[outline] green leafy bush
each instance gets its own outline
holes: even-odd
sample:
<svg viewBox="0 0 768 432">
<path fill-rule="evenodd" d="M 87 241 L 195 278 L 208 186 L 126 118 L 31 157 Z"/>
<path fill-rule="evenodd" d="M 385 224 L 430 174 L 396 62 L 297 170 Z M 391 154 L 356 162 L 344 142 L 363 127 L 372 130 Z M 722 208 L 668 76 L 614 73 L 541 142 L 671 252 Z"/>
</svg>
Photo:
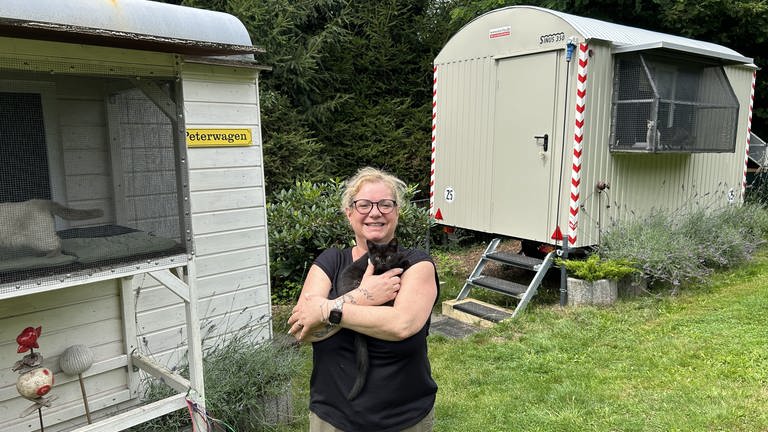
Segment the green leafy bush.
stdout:
<svg viewBox="0 0 768 432">
<path fill-rule="evenodd" d="M 293 188 L 282 190 L 274 195 L 267 204 L 267 214 L 269 230 L 270 270 L 273 301 L 279 302 L 292 302 L 300 290 L 305 276 L 314 258 L 323 249 L 333 246 L 341 247 L 349 245 L 352 240 L 347 222 L 339 209 L 343 185 L 342 181 L 332 180 L 326 183 L 318 184 L 305 181 L 296 182 Z"/>
<path fill-rule="evenodd" d="M 587 258 L 582 260 L 572 259 L 556 259 L 556 264 L 563 266 L 567 269 L 571 276 L 591 282 L 602 279 L 608 279 L 617 280 L 622 279 L 634 273 L 639 273 L 638 269 L 630 261 L 622 259 L 602 259 L 598 254 L 591 254 Z"/>
<path fill-rule="evenodd" d="M 438 269 L 441 278 L 449 276 L 458 276 L 465 277 L 466 275 L 462 273 L 461 264 L 457 257 L 442 250 L 431 249 L 431 255 Z"/>
<path fill-rule="evenodd" d="M 269 232 L 270 264 L 272 295 L 274 303 L 290 303 L 295 301 L 307 272 L 313 261 L 321 251 L 329 247 L 345 247 L 353 245 L 354 237 L 346 217 L 340 209 L 343 181 L 331 180 L 324 183 L 314 183 L 303 181 L 296 182 L 293 188 L 279 191 L 267 204 Z M 400 206 L 400 217 L 396 234 L 401 245 L 411 248 L 420 247 L 424 249 L 431 222 L 427 209 L 411 204 L 409 200 L 416 194 L 415 186 L 409 186 L 405 194 L 406 202 Z"/>
</svg>

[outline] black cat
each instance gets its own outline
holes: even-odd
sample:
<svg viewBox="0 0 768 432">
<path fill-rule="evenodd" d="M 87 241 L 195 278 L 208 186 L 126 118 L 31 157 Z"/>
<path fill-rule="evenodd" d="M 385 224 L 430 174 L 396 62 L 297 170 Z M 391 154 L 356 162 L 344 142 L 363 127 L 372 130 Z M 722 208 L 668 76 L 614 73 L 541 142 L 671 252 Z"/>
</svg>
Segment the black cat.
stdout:
<svg viewBox="0 0 768 432">
<path fill-rule="evenodd" d="M 368 253 L 354 262 L 343 271 L 341 275 L 339 290 L 339 297 L 359 287 L 361 281 L 370 260 L 374 267 L 374 274 L 378 275 L 394 268 L 406 268 L 408 263 L 403 252 L 399 250 L 397 239 L 393 239 L 388 243 L 380 245 L 367 240 Z M 357 377 L 354 385 L 347 397 L 348 401 L 354 399 L 360 392 L 365 384 L 369 367 L 369 360 L 366 336 L 356 333 L 355 338 L 356 361 L 357 367 Z M 393 305 L 393 300 L 384 304 L 388 306 Z"/>
</svg>

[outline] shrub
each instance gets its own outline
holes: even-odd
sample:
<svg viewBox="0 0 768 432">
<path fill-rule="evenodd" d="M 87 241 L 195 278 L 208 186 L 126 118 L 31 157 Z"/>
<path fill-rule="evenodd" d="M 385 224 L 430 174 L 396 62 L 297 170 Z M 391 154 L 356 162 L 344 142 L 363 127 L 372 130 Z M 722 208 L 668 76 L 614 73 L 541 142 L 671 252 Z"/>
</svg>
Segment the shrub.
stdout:
<svg viewBox="0 0 768 432">
<path fill-rule="evenodd" d="M 297 347 L 272 340 L 255 342 L 245 330 L 240 332 L 207 350 L 203 363 L 205 387 L 206 411 L 218 422 L 231 428 L 227 430 L 254 431 L 273 430 L 276 423 L 283 420 L 275 411 L 276 401 L 286 400 L 279 406 L 289 412 L 292 404 L 290 386 L 291 381 L 301 368 L 304 360 Z M 179 410 L 128 429 L 134 432 L 158 432 L 182 430 L 191 424 L 189 414 L 186 410 Z M 173 394 L 173 390 L 157 380 L 148 382 L 144 397 L 146 401 L 160 400 Z M 188 367 L 181 366 L 181 375 L 188 376 Z"/>
<path fill-rule="evenodd" d="M 431 252 L 432 257 L 438 270 L 441 279 L 450 276 L 466 276 L 462 271 L 460 259 L 455 256 L 446 252 L 447 251 L 433 249 Z"/>
<path fill-rule="evenodd" d="M 273 300 L 277 302 L 292 302 L 300 290 L 304 278 L 314 258 L 322 250 L 330 246 L 345 247 L 351 242 L 350 231 L 343 215 L 339 210 L 343 183 L 337 179 L 321 184 L 316 184 L 305 181 L 296 182 L 292 189 L 278 191 L 267 204 L 267 212 L 269 231 L 270 271 Z"/>
<path fill-rule="evenodd" d="M 354 238 L 347 220 L 340 207 L 343 182 L 335 179 L 324 183 L 298 182 L 290 190 L 283 190 L 273 196 L 267 206 L 269 230 L 270 266 L 273 302 L 278 303 L 289 303 L 295 301 L 307 272 L 313 261 L 320 252 L 329 247 L 346 247 L 353 244 Z M 396 234 L 401 245 L 411 248 L 416 247 L 424 248 L 431 222 L 427 209 L 414 205 L 409 201 L 416 192 L 415 186 L 410 186 L 405 193 L 407 202 L 400 206 L 400 218 Z"/>
<path fill-rule="evenodd" d="M 731 206 L 714 210 L 701 209 L 686 213 L 655 210 L 645 217 L 614 223 L 603 235 L 598 252 L 603 258 L 623 259 L 636 263 L 650 282 L 670 284 L 674 291 L 683 284 L 703 281 L 715 269 L 735 266 L 750 258 L 760 244 L 764 243 L 768 233 L 768 211 L 760 205 L 747 204 L 740 206 Z"/>
<path fill-rule="evenodd" d="M 564 266 L 573 277 L 591 282 L 602 279 L 620 280 L 634 273 L 639 273 L 638 269 L 629 261 L 622 259 L 602 259 L 598 254 L 591 254 L 587 258 L 582 260 L 570 259 L 556 259 L 556 264 Z"/>
<path fill-rule="evenodd" d="M 761 169 L 752 179 L 746 190 L 745 202 L 752 204 L 764 205 L 768 204 L 768 172 Z"/>
<path fill-rule="evenodd" d="M 289 413 L 292 403 L 290 383 L 304 361 L 297 347 L 274 340 L 258 342 L 251 341 L 242 333 L 211 351 L 204 361 L 207 409 L 213 412 L 215 417 L 220 418 L 236 430 L 245 431 L 267 430 Z M 276 405 L 287 409 L 286 413 L 275 412 Z"/>
<path fill-rule="evenodd" d="M 625 259 L 636 263 L 650 282 L 661 281 L 668 283 L 676 287 L 684 281 L 703 279 L 708 272 L 691 248 L 693 239 L 685 239 L 672 225 L 672 218 L 669 212 L 655 211 L 643 219 L 635 219 L 614 224 L 603 236 L 598 252 L 604 258 Z"/>
</svg>

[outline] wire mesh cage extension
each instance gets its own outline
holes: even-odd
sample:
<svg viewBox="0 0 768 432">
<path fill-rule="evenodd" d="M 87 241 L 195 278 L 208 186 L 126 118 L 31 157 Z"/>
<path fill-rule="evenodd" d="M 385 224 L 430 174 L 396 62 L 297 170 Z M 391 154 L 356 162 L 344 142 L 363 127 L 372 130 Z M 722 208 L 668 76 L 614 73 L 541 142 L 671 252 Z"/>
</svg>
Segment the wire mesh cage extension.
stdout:
<svg viewBox="0 0 768 432">
<path fill-rule="evenodd" d="M 734 152 L 739 105 L 721 66 L 688 59 L 671 58 L 646 54 L 632 54 L 617 57 L 614 77 L 611 134 L 611 151 L 668 152 Z"/>
<path fill-rule="evenodd" d="M 117 74 L 78 74 L 76 68 L 69 67 L 68 74 L 49 77 L 26 74 L 23 81 L 8 73 L 0 73 L 0 255 L 0 294 L 31 287 L 84 281 L 100 275 L 111 277 L 144 268 L 173 263 L 184 264 L 192 251 L 188 203 L 186 157 L 180 111 L 180 92 L 174 79 Z M 84 86 L 91 90 L 80 95 L 72 91 Z"/>
</svg>

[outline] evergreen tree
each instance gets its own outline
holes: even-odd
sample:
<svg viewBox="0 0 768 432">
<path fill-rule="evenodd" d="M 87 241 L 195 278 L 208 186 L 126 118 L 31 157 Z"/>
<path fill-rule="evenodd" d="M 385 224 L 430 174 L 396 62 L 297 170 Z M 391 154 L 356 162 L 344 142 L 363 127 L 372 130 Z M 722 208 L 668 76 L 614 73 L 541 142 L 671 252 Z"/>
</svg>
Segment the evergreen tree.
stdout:
<svg viewBox="0 0 768 432">
<path fill-rule="evenodd" d="M 693 0 L 432 0 L 384 0 L 369 2 L 339 0 L 183 0 L 186 5 L 231 13 L 244 22 L 255 45 L 265 48 L 266 53 L 257 57 L 257 61 L 273 69 L 262 74 L 260 86 L 267 190 L 270 195 L 293 185 L 296 180 L 319 181 L 348 176 L 361 166 L 371 165 L 388 169 L 408 182 L 420 184 L 419 199 L 426 196 L 429 181 L 432 61 L 448 39 L 470 20 L 493 9 L 523 3 L 627 25 L 721 44 L 755 59 L 757 66 L 764 66 L 768 49 L 768 4 L 763 0 L 710 0 L 705 7 Z M 759 71 L 752 130 L 768 136 L 768 83 Z"/>
</svg>

